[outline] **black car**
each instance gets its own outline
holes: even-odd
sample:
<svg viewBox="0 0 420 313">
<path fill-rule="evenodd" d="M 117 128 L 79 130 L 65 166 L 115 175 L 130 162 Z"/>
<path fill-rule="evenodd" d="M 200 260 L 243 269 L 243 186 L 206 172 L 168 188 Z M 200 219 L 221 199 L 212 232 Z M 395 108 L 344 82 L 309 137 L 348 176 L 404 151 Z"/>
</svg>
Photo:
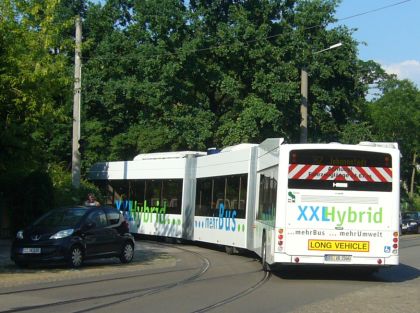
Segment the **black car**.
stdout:
<svg viewBox="0 0 420 313">
<path fill-rule="evenodd" d="M 404 212 L 401 217 L 402 219 L 401 225 L 402 233 L 420 233 L 420 212 Z"/>
<path fill-rule="evenodd" d="M 135 242 L 133 237 L 129 232 L 129 227 L 123 216 L 117 209 L 109 207 L 95 207 L 76 206 L 52 210 L 46 213 L 25 229 L 18 231 L 11 248 L 11 259 L 19 266 L 25 266 L 31 263 L 66 261 L 70 267 L 80 267 L 85 259 L 111 257 L 118 257 L 122 263 L 129 263 L 133 260 Z"/>
</svg>

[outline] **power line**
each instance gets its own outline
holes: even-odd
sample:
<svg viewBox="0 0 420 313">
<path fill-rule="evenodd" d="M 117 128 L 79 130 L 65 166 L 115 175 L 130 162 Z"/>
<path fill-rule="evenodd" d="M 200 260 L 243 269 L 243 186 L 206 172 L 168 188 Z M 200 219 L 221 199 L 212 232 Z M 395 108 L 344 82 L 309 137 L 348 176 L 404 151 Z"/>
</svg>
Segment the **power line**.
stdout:
<svg viewBox="0 0 420 313">
<path fill-rule="evenodd" d="M 335 24 L 341 21 L 347 20 L 361 16 L 369 14 L 383 10 L 403 4 L 413 0 L 404 0 L 392 4 L 380 7 L 342 18 L 336 20 L 333 24 Z M 208 51 L 224 47 L 231 44 L 222 44 L 205 48 L 194 49 L 189 52 L 199 52 Z M 324 27 L 323 23 L 318 25 L 315 25 L 303 28 L 302 30 L 304 31 L 316 28 Z M 283 34 L 275 34 L 273 35 L 267 36 L 261 39 L 266 39 L 266 40 L 270 39 L 275 38 Z M 242 42 L 242 44 L 248 44 L 253 43 L 258 41 L 260 39 L 253 39 Z M 94 57 L 94 59 L 114 59 L 116 58 L 98 57 Z M 169 55 L 175 55 L 180 52 L 165 52 Z M 181 47 L 178 51 L 183 49 Z M 87 59 L 92 59 L 90 58 L 84 58 Z"/>
<path fill-rule="evenodd" d="M 381 7 L 367 11 L 353 15 L 343 18 L 337 20 L 340 21 L 347 20 L 353 18 L 376 12 L 379 11 L 392 7 L 400 5 L 412 1 L 410 0 L 405 0 L 396 3 Z"/>
</svg>

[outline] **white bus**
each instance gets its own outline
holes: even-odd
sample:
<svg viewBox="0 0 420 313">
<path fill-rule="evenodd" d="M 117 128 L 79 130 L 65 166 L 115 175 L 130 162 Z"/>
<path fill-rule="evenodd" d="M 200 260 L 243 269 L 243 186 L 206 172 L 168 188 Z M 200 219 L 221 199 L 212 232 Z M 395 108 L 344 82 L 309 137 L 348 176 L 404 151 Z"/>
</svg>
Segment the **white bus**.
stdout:
<svg viewBox="0 0 420 313">
<path fill-rule="evenodd" d="M 224 245 L 229 253 L 235 248 L 251 250 L 261 257 L 264 270 L 270 270 L 270 265 L 283 264 L 311 264 L 360 265 L 372 268 L 399 264 L 399 166 L 400 154 L 397 143 L 361 143 L 357 145 L 332 144 L 285 144 L 281 138 L 270 138 L 259 144 L 242 144 L 223 149 L 220 153 L 210 154 L 192 151 L 144 154 L 136 156 L 132 161 L 107 162 L 95 164 L 88 175 L 101 189 L 106 198 L 106 203 L 117 207 L 123 212 L 133 233 L 178 238 Z"/>
</svg>

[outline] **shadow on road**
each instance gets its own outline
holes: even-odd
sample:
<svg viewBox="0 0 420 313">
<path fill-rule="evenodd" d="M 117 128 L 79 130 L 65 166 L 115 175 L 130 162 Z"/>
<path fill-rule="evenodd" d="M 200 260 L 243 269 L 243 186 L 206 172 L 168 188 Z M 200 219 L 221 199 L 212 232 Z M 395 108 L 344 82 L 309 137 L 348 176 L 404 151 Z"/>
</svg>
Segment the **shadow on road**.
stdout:
<svg viewBox="0 0 420 313">
<path fill-rule="evenodd" d="M 393 267 L 383 268 L 375 272 L 368 268 L 358 267 L 340 267 L 306 266 L 284 266 L 273 269 L 273 274 L 283 279 L 292 280 L 339 280 L 362 281 L 390 282 L 395 283 L 404 282 L 418 278 L 420 275 L 420 270 L 404 264 Z"/>
<path fill-rule="evenodd" d="M 106 269 L 108 267 L 122 266 L 127 267 L 139 265 L 146 265 L 151 264 L 157 260 L 171 259 L 169 254 L 163 251 L 154 249 L 136 249 L 132 263 L 122 265 L 118 257 L 98 259 L 85 260 L 82 266 L 76 270 L 81 271 L 102 268 Z M 55 272 L 58 273 L 62 271 L 71 269 L 64 262 L 42 263 L 33 263 L 23 268 L 16 266 L 10 259 L 7 250 L 7 259 L 5 256 L 0 263 L 0 274 L 25 273 L 37 273 L 41 271 Z M 137 241 L 137 245 L 143 245 L 143 243 Z"/>
</svg>

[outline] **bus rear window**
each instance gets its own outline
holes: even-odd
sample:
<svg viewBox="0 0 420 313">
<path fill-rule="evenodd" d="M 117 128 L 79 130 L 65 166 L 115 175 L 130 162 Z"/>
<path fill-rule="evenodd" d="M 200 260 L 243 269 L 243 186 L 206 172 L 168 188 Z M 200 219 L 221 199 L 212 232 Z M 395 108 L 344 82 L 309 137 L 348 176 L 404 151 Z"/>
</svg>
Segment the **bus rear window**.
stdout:
<svg viewBox="0 0 420 313">
<path fill-rule="evenodd" d="M 375 191 L 392 191 L 392 159 L 391 155 L 384 153 L 362 151 L 346 150 L 321 150 L 312 149 L 308 150 L 294 150 L 290 151 L 289 160 L 288 187 L 294 189 L 313 189 L 336 190 Z"/>
</svg>

